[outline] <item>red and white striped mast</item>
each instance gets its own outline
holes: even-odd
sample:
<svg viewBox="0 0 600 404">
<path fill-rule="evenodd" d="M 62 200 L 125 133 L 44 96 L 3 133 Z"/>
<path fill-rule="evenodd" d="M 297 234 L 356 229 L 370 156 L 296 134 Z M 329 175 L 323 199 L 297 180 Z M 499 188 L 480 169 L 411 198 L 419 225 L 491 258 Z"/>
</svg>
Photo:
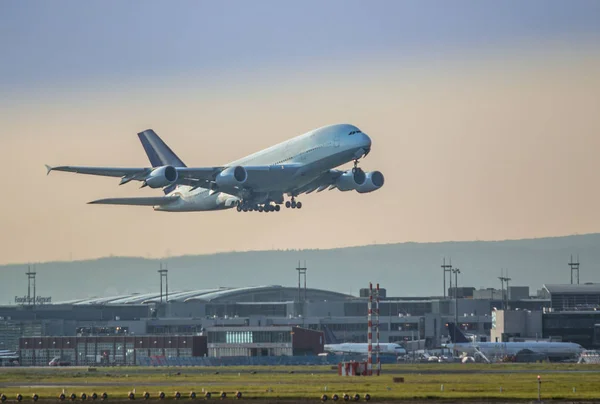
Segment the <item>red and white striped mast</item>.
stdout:
<svg viewBox="0 0 600 404">
<path fill-rule="evenodd" d="M 376 373 L 378 377 L 381 371 L 380 354 L 380 345 L 379 343 L 380 339 L 379 324 L 380 326 L 379 313 L 379 307 L 380 295 L 379 283 L 376 284 L 376 303 L 375 307 L 376 323 Z"/>
<path fill-rule="evenodd" d="M 368 336 L 367 340 L 368 346 L 367 371 L 367 375 L 372 375 L 372 308 L 373 294 L 372 283 L 369 283 L 369 289 L 368 312 Z"/>
</svg>

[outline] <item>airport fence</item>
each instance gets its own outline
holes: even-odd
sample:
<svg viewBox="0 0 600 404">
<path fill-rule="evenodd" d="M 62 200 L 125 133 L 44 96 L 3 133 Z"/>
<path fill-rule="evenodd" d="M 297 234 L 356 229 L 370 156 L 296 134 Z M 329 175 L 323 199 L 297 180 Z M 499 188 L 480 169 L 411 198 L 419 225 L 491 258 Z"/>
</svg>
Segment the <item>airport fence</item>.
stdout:
<svg viewBox="0 0 600 404">
<path fill-rule="evenodd" d="M 229 366 L 290 366 L 321 365 L 336 365 L 341 361 L 360 360 L 355 356 L 333 355 L 327 356 L 264 356 L 250 357 L 244 356 L 218 357 L 168 357 L 158 356 L 137 358 L 137 363 L 139 366 L 168 367 L 182 367 L 201 366 L 206 367 Z M 395 363 L 395 357 L 381 357 L 381 363 Z"/>
</svg>

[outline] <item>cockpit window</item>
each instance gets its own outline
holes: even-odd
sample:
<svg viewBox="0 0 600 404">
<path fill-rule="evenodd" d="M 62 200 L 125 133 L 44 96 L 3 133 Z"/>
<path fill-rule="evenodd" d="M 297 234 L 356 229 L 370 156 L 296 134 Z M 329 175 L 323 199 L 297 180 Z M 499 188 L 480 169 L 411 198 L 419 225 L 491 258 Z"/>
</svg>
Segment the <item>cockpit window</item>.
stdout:
<svg viewBox="0 0 600 404">
<path fill-rule="evenodd" d="M 353 131 L 348 134 L 349 136 L 353 135 L 357 133 L 363 133 L 359 130 L 355 130 L 357 131 Z"/>
</svg>

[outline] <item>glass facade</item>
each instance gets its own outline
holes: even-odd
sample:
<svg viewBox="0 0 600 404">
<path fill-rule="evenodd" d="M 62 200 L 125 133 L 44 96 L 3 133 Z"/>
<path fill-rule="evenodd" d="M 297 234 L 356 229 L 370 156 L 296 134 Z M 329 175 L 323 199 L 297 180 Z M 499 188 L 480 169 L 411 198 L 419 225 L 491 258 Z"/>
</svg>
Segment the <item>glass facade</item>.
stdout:
<svg viewBox="0 0 600 404">
<path fill-rule="evenodd" d="M 392 316 L 405 315 L 409 314 L 415 316 L 423 315 L 432 312 L 432 301 L 426 300 L 421 301 L 394 301 L 380 302 L 380 316 Z M 344 316 L 367 316 L 367 301 L 357 301 L 344 303 Z"/>
<path fill-rule="evenodd" d="M 113 327 L 102 327 L 94 326 L 92 327 L 78 327 L 76 330 L 76 334 L 79 336 L 89 336 L 96 335 L 100 336 L 121 335 L 127 335 L 129 331 L 128 332 L 128 327 L 123 327 L 119 326 Z"/>
<path fill-rule="evenodd" d="M 291 342 L 291 334 L 289 330 L 275 330 L 273 331 L 214 331 L 208 332 L 208 342 L 211 343 L 239 344 L 267 343 L 284 343 Z"/>
<path fill-rule="evenodd" d="M 201 336 L 183 337 L 168 337 L 151 336 L 129 337 L 103 337 L 55 337 L 23 338 L 20 342 L 20 353 L 23 365 L 31 365 L 46 366 L 53 358 L 58 357 L 60 361 L 67 362 L 71 365 L 87 366 L 120 365 L 134 365 L 139 363 L 138 358 L 155 357 L 182 357 L 203 356 L 207 354 L 206 337 Z"/>
<path fill-rule="evenodd" d="M 147 330 L 148 334 L 156 334 L 160 335 L 164 334 L 185 335 L 193 335 L 201 333 L 203 331 L 203 327 L 200 325 L 148 325 Z"/>
<path fill-rule="evenodd" d="M 243 356 L 293 356 L 293 349 L 291 345 L 287 346 L 282 346 L 254 348 L 229 346 L 217 346 L 209 348 L 209 355 L 213 357 Z"/>
<path fill-rule="evenodd" d="M 288 313 L 287 310 L 287 305 L 284 303 L 268 303 L 244 304 L 230 303 L 228 304 L 208 304 L 206 307 L 206 314 L 209 316 L 225 317 L 223 316 L 234 317 L 246 317 L 254 315 L 263 315 L 279 317 L 286 317 Z"/>
<path fill-rule="evenodd" d="M 552 307 L 555 310 L 594 310 L 600 308 L 600 293 L 579 293 L 575 294 L 559 293 L 552 293 L 551 297 Z"/>
<path fill-rule="evenodd" d="M 543 315 L 543 336 L 546 338 L 553 337 L 557 337 L 563 341 L 568 342 L 574 342 L 579 344 L 588 349 L 599 348 L 600 346 L 595 343 L 594 338 L 594 333 L 595 325 L 600 323 L 600 311 L 595 312 L 565 312 L 547 313 Z"/>
</svg>

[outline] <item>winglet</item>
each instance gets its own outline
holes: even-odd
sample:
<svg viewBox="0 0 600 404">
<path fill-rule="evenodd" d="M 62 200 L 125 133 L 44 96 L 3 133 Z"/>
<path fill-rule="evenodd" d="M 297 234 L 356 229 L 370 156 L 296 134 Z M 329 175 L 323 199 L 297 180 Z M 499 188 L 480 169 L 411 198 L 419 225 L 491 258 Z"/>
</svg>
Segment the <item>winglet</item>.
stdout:
<svg viewBox="0 0 600 404">
<path fill-rule="evenodd" d="M 45 166 L 47 170 L 47 175 L 49 175 L 49 174 L 53 169 L 54 168 L 46 164 Z"/>
</svg>

